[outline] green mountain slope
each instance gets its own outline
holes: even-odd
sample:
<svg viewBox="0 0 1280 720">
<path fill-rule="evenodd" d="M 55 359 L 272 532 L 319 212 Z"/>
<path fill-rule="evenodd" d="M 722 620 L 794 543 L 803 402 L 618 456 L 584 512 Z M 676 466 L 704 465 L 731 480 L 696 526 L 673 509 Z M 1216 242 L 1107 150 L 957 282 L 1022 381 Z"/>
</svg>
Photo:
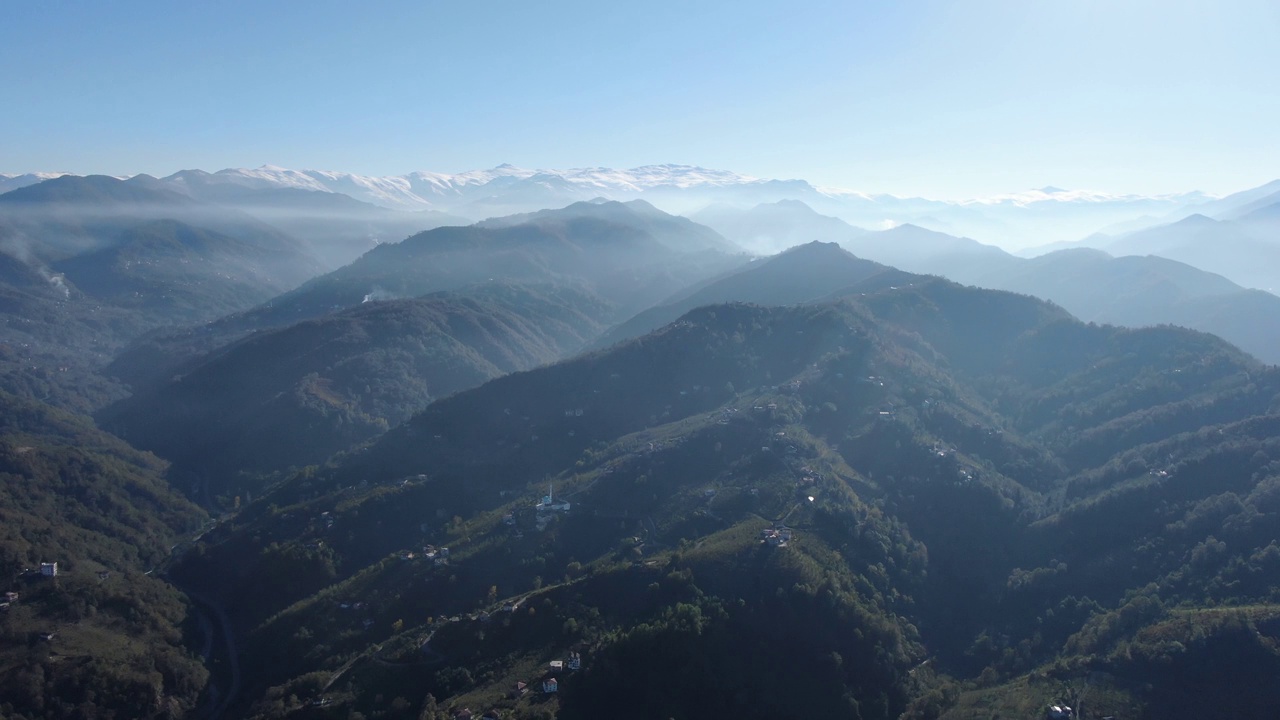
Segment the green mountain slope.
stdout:
<svg viewBox="0 0 1280 720">
<path fill-rule="evenodd" d="M 56 263 L 52 266 L 89 297 L 172 324 L 193 324 L 210 321 L 265 300 L 291 288 L 314 273 L 316 268 L 300 261 L 298 254 L 284 248 L 268 247 L 172 220 L 154 220 L 123 229 L 113 245 Z"/>
<path fill-rule="evenodd" d="M 835 218 L 819 215 L 803 204 L 794 202 L 760 206 L 749 211 L 724 211 L 709 214 L 708 220 L 734 238 L 745 232 L 758 243 L 777 244 L 802 235 L 833 239 L 855 255 L 910 272 L 938 275 L 964 284 L 1028 294 L 1057 303 L 1083 320 L 1135 327 L 1163 324 L 1174 324 L 1216 334 L 1269 363 L 1280 362 L 1280 299 L 1273 294 L 1244 288 L 1226 278 L 1238 276 L 1223 269 L 1231 256 L 1242 230 L 1221 239 L 1217 233 L 1232 224 L 1201 218 L 1127 235 L 1109 248 L 1112 254 L 1093 249 L 1074 248 L 1023 259 L 976 241 L 909 225 L 878 232 L 858 231 Z M 1265 272 L 1267 249 L 1254 242 L 1242 258 L 1257 250 L 1254 273 Z M 1251 223 L 1248 231 L 1259 241 L 1265 234 L 1260 223 Z M 747 297 L 725 297 L 720 300 L 755 300 Z"/>
<path fill-rule="evenodd" d="M 506 376 L 438 402 L 365 449 L 288 479 L 217 533 L 181 569 L 183 576 L 229 598 L 254 587 L 261 602 L 235 613 L 257 680 L 241 703 L 253 717 L 282 717 L 322 698 L 338 710 L 412 717 L 497 707 L 516 716 L 776 716 L 790 708 L 853 717 L 932 717 L 981 705 L 1042 710 L 1104 672 L 1108 689 L 1091 695 L 1091 712 L 1162 711 L 1179 680 L 1151 672 L 1175 647 L 1158 639 L 1203 628 L 1183 667 L 1192 668 L 1244 637 L 1209 607 L 1272 608 L 1268 542 L 1277 522 L 1269 503 L 1280 375 L 1212 336 L 1166 327 L 1137 330 L 1083 324 L 1040 300 L 931 280 L 873 290 L 836 303 L 771 309 L 729 304 L 698 309 L 653 334 L 546 368 Z M 1266 659 L 1277 636 L 1265 610 L 1252 611 L 1258 657 Z M 577 672 L 547 666 L 577 652 L 584 666 Z M 1218 694 L 1240 693 L 1254 675 L 1241 673 Z M 1266 708 L 1237 705 L 1238 717 L 1267 717 Z M 554 696 L 535 691 L 550 676 L 561 682 Z M 520 680 L 535 693 L 509 696 Z"/>
<path fill-rule="evenodd" d="M 197 530 L 207 516 L 171 490 L 163 478 L 164 463 L 94 428 L 89 420 L 4 394 L 0 396 L 0 559 L 6 591 L 17 594 L 0 609 L 0 692 L 6 717 L 178 717 L 193 710 L 209 676 L 203 664 L 185 646 L 189 610 L 185 598 L 148 571 L 168 558 L 171 545 L 182 535 Z M 41 577 L 40 563 L 57 562 L 57 577 Z"/>
<path fill-rule="evenodd" d="M 173 193 L 137 186 L 109 177 L 78 178 L 66 176 L 0 195 L 0 297 L 1 389 L 83 412 L 94 410 L 125 393 L 120 385 L 98 373 L 114 353 L 143 333 L 160 327 L 204 321 L 245 309 L 294 286 L 321 270 L 300 243 L 249 216 L 220 207 L 202 204 Z"/>
<path fill-rule="evenodd" d="M 686 290 L 614 327 L 595 344 L 600 347 L 644 334 L 672 322 L 688 311 L 706 305 L 730 302 L 745 302 L 763 305 L 790 305 L 824 299 L 875 277 L 892 282 L 908 283 L 910 276 L 879 264 L 857 258 L 833 243 L 812 242 L 786 251 L 775 256 L 759 260 L 726 275 Z"/>
<path fill-rule="evenodd" d="M 375 300 L 404 299 L 442 291 L 453 291 L 484 282 L 554 284 L 578 287 L 605 300 L 611 308 L 605 322 L 620 321 L 686 287 L 746 263 L 746 256 L 707 250 L 684 251 L 671 248 L 686 240 L 695 245 L 715 235 L 711 230 L 649 208 L 615 203 L 600 217 L 598 205 L 583 204 L 537 214 L 536 222 L 490 221 L 483 226 L 437 228 L 395 243 L 382 244 L 346 267 L 317 278 L 254 309 L 225 318 L 200 328 L 154 333 L 123 352 L 109 371 L 136 388 L 148 387 L 188 370 L 195 358 L 241 338 L 252 331 L 281 327 Z"/>
<path fill-rule="evenodd" d="M 489 284 L 454 293 L 438 293 L 411 300 L 374 301 L 340 313 L 251 336 L 200 360 L 181 376 L 122 401 L 99 414 L 104 426 L 174 462 L 176 476 L 203 483 L 213 480 L 215 495 L 229 491 L 225 483 L 239 471 L 261 472 L 316 463 L 405 420 L 434 399 L 474 386 L 500 375 L 554 361 L 581 347 L 598 333 L 608 306 L 592 295 L 566 287 Z"/>
</svg>

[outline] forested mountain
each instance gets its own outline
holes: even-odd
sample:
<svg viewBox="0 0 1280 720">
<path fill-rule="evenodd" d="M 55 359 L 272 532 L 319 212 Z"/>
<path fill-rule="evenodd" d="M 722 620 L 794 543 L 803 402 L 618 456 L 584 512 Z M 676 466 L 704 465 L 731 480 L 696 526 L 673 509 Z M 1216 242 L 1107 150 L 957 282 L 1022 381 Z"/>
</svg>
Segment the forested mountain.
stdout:
<svg viewBox="0 0 1280 720">
<path fill-rule="evenodd" d="M 1216 334 L 1270 363 L 1280 362 L 1280 297 L 1240 286 L 1221 276 L 1178 261 L 1152 255 L 1113 256 L 1097 249 L 1076 248 L 1043 254 L 1030 259 L 1013 256 L 995 247 L 905 224 L 887 231 L 863 232 L 847 226 L 845 231 L 827 234 L 855 255 L 911 272 L 939 275 L 963 283 L 1033 295 L 1057 303 L 1082 320 L 1138 327 L 1161 324 L 1174 324 Z M 757 210 L 775 221 L 752 226 L 759 234 L 754 241 L 768 243 L 840 221 L 817 215 L 798 203 L 784 207 L 762 206 Z M 716 296 L 717 301 L 757 301 L 756 297 L 741 293 Z M 654 323 L 641 327 L 645 331 L 658 325 Z M 663 315 L 664 322 L 676 316 Z"/>
<path fill-rule="evenodd" d="M 264 301 L 287 290 L 319 270 L 317 265 L 303 262 L 301 256 L 291 249 L 261 245 L 173 220 L 150 220 L 122 230 L 111 245 L 54 263 L 52 269 L 59 272 L 77 288 L 95 300 L 171 324 L 185 325 L 207 322 Z M 281 276 L 274 269 L 285 267 L 292 268 Z"/>
<path fill-rule="evenodd" d="M 0 392 L 0 569 L 8 595 L 0 608 L 0 710 L 6 717 L 53 718 L 116 717 L 177 718 L 194 711 L 210 675 L 191 647 L 198 647 L 198 634 L 185 597 L 149 572 L 168 559 L 174 541 L 200 528 L 206 514 L 170 488 L 164 478 L 164 462 L 94 428 L 90 420 Z M 56 563 L 56 577 L 43 576 L 41 563 Z"/>
<path fill-rule="evenodd" d="M 707 305 L 734 302 L 744 302 L 770 306 L 779 306 L 818 301 L 850 289 L 872 278 L 886 285 L 895 283 L 905 284 L 919 278 L 867 260 L 859 259 L 835 244 L 815 241 L 754 262 L 725 276 L 688 289 L 612 328 L 595 343 L 599 347 L 639 336 L 672 322 L 690 310 Z"/>
<path fill-rule="evenodd" d="M 388 430 L 434 400 L 501 375 L 555 361 L 581 348 L 599 333 L 611 308 L 593 295 L 564 286 L 487 284 L 457 291 L 434 293 L 416 299 L 373 301 L 339 313 L 256 334 L 194 361 L 182 375 L 114 404 L 98 415 L 104 427 L 174 462 L 175 482 L 194 482 L 208 503 L 231 491 L 238 471 L 258 473 L 315 463 Z M 243 490 L 257 491 L 255 481 L 243 481 Z"/>
<path fill-rule="evenodd" d="M 62 176 L 0 195 L 0 293 L 5 297 L 0 328 L 2 389 L 85 412 L 123 394 L 123 390 L 97 372 L 119 348 L 143 333 L 159 327 L 204 322 L 253 306 L 320 272 L 320 266 L 297 241 L 247 215 L 203 204 L 176 194 L 110 178 Z"/>
<path fill-rule="evenodd" d="M 50 263 L 121 244 L 121 233 L 140 224 L 156 220 L 173 220 L 236 238 L 263 251 L 279 253 L 288 261 L 266 267 L 267 274 L 278 276 L 281 285 L 294 285 L 318 271 L 314 260 L 299 241 L 246 214 L 194 200 L 170 191 L 103 176 L 78 177 L 67 175 L 0 195 L 0 220 L 5 230 L 4 249 L 17 257 Z"/>
<path fill-rule="evenodd" d="M 247 187 L 186 174 L 183 193 L 168 179 L 61 178 L 0 195 L 0 298 L 6 322 L 0 365 L 6 388 L 0 454 L 8 458 L 0 548 L 19 599 L 0 611 L 0 715 L 450 718 L 465 708 L 511 717 L 1025 717 L 1067 701 L 1086 715 L 1270 718 L 1270 678 L 1280 671 L 1276 485 L 1280 487 L 1280 373 L 1216 337 L 1161 323 L 1209 329 L 1270 360 L 1278 299 L 1173 260 L 1076 249 L 1024 260 L 977 242 L 908 225 L 867 233 L 788 201 L 750 211 L 706 210 L 730 236 L 639 202 L 593 201 L 387 241 L 380 233 L 420 220 L 312 189 Z M 335 253 L 383 240 L 349 265 L 290 289 L 281 272 L 318 273 L 307 244 L 264 222 L 272 210 L 303 218 L 310 207 L 315 235 Z M 735 246 L 811 234 L 830 239 L 752 261 Z M 1261 228 L 1271 207 L 1264 194 L 1231 205 L 1242 219 L 1216 222 Z M 91 411 L 123 441 L 45 403 Z M 60 577 L 42 580 L 20 571 L 57 557 Z M 582 193 L 543 177 L 520 192 Z M 964 287 L 917 271 L 1049 298 Z M 132 391 L 96 373 L 124 342 L 138 337 L 106 370 Z M 177 491 L 226 514 L 217 525 Z M 188 595 L 146 573 L 156 567 Z"/>
<path fill-rule="evenodd" d="M 256 681 L 244 701 L 251 717 L 283 717 L 313 700 L 340 711 L 426 718 L 493 707 L 520 717 L 768 716 L 821 713 L 868 718 L 962 716 L 978 707 L 1012 717 L 1040 714 L 1047 702 L 1071 699 L 1092 714 L 1185 716 L 1227 706 L 1234 717 L 1270 717 L 1262 678 L 1280 668 L 1270 537 L 1279 510 L 1267 499 L 1277 476 L 1280 375 L 1212 336 L 1168 327 L 1134 330 L 1082 324 L 1055 307 L 1030 298 L 932 280 L 874 290 L 829 304 L 770 309 L 737 305 L 701 307 L 653 334 L 544 369 L 509 375 L 437 402 L 366 449 L 286 480 L 190 554 L 179 574 L 228 599 L 254 588 L 258 602 L 234 610 Z M 1196 682 L 1196 669 L 1230 661 L 1233 673 Z M 547 666 L 580 654 L 581 671 Z M 558 693 L 537 692 L 554 676 Z"/>
<path fill-rule="evenodd" d="M 257 330 L 280 327 L 377 300 L 412 298 L 434 292 L 456 290 L 484 282 L 554 284 L 577 288 L 606 302 L 608 310 L 595 318 L 607 323 L 621 321 L 686 287 L 746 263 L 746 255 L 705 249 L 707 245 L 726 242 L 709 229 L 660 212 L 644 204 L 581 204 L 520 220 L 498 220 L 466 227 L 442 227 L 393 243 L 382 244 L 349 265 L 315 279 L 252 310 L 232 315 L 203 327 L 159 333 L 141 339 L 115 362 L 110 371 L 136 387 L 149 386 L 186 370 L 195 358 Z"/>
<path fill-rule="evenodd" d="M 614 201 L 597 200 L 589 202 L 577 202 L 562 209 L 546 210 L 491 219 L 478 223 L 478 227 L 503 228 L 518 225 L 530 225 L 560 234 L 572 233 L 574 225 L 589 221 L 599 221 L 626 226 L 636 232 L 641 233 L 669 250 L 682 253 L 709 251 L 737 253 L 742 249 L 712 229 L 684 217 L 668 214 L 641 200 L 635 200 L 623 203 Z"/>
</svg>

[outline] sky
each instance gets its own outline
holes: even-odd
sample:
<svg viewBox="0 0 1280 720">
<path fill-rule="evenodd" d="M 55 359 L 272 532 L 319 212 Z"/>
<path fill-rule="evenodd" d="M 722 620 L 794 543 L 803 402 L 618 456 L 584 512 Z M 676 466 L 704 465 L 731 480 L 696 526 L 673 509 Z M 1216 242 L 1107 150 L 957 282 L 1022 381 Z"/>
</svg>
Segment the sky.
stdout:
<svg viewBox="0 0 1280 720">
<path fill-rule="evenodd" d="M 121 175 L 264 165 L 388 175 L 421 170 L 457 172 L 509 163 L 534 169 L 681 163 L 857 190 L 950 199 L 979 197 L 1043 186 L 1147 194 L 1199 190 L 1223 195 L 1280 177 L 1280 41 L 1280 4 L 1270 0 L 1132 0 L 908 2 L 600 2 L 499 2 L 488 0 L 377 2 L 193 2 L 9 1 L 0 8 L 0 172 L 59 171 Z"/>
</svg>

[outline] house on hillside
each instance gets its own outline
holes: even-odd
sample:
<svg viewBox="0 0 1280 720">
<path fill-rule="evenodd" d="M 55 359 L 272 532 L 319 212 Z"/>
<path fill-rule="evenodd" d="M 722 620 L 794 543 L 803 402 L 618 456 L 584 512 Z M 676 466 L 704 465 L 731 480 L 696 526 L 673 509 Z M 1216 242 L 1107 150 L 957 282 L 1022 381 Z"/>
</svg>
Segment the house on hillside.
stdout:
<svg viewBox="0 0 1280 720">
<path fill-rule="evenodd" d="M 456 712 L 453 715 L 454 720 L 472 720 L 474 713 L 468 708 L 464 708 Z"/>
<path fill-rule="evenodd" d="M 58 574 L 58 562 L 41 562 L 40 574 L 45 577 L 56 577 Z"/>
<path fill-rule="evenodd" d="M 1047 708 L 1046 713 L 1046 717 L 1050 720 L 1069 720 L 1075 717 L 1074 711 L 1071 707 L 1063 705 L 1052 705 Z"/>
<path fill-rule="evenodd" d="M 563 672 L 565 663 L 561 660 L 554 660 L 549 663 L 550 670 L 553 672 Z"/>
<path fill-rule="evenodd" d="M 543 692 L 547 694 L 553 694 L 558 692 L 558 681 L 554 678 L 550 678 L 542 682 Z"/>
<path fill-rule="evenodd" d="M 18 601 L 20 597 L 19 592 L 9 591 L 4 593 L 5 602 L 14 603 Z"/>
<path fill-rule="evenodd" d="M 528 691 L 528 684 L 522 681 L 518 681 L 515 685 L 513 693 L 512 692 L 513 697 L 517 697 L 525 695 Z"/>
<path fill-rule="evenodd" d="M 773 547 L 786 547 L 793 538 L 793 533 L 792 529 L 785 526 L 779 526 L 772 528 L 768 528 L 761 531 L 762 541 Z"/>
<path fill-rule="evenodd" d="M 581 658 L 579 653 L 571 651 L 567 665 L 569 670 L 574 671 L 581 669 Z"/>
</svg>

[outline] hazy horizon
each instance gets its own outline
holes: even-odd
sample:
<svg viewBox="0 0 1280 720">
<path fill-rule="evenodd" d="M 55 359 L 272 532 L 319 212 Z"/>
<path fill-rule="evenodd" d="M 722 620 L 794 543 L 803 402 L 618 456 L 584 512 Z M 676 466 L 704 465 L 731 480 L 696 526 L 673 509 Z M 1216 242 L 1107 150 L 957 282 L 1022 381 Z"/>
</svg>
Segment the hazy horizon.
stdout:
<svg viewBox="0 0 1280 720">
<path fill-rule="evenodd" d="M 9 71 L 0 83 L 9 105 L 0 125 L 7 172 L 56 171 L 121 175 L 273 165 L 383 176 L 426 170 L 454 173 L 508 163 L 527 168 L 629 167 L 674 162 L 865 192 L 955 200 L 1017 192 L 1046 186 L 1152 196 L 1193 190 L 1222 195 L 1275 179 L 1280 155 L 1271 133 L 1280 118 L 1280 98 L 1270 91 L 1269 69 L 1280 65 L 1275 38 L 1280 8 L 1267 2 L 1012 5 L 996 2 L 877 7 L 813 4 L 779 8 L 763 2 L 622 8 L 575 2 L 500 9 L 397 2 L 374 10 L 334 4 L 176 6 L 145 3 L 106 6 L 76 2 L 13 7 L 0 35 Z"/>
</svg>

